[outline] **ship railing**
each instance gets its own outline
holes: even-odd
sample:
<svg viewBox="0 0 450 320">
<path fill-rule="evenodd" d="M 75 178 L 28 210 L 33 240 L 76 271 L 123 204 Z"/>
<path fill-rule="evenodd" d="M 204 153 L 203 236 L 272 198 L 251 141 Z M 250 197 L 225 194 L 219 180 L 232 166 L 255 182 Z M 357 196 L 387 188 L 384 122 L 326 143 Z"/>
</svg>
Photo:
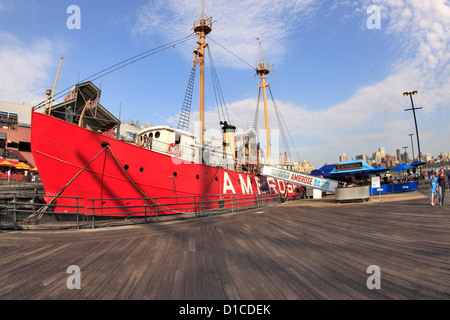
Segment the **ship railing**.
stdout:
<svg viewBox="0 0 450 320">
<path fill-rule="evenodd" d="M 203 148 L 198 144 L 188 145 L 181 143 L 177 144 L 176 152 L 172 153 L 170 148 L 172 143 L 170 143 L 153 139 L 151 145 L 146 145 L 145 147 L 150 150 L 160 153 L 172 156 L 176 159 L 190 163 L 204 163 L 211 166 L 219 166 L 230 169 L 235 169 L 237 167 L 237 160 L 234 158 L 232 153 L 224 151 L 223 148 L 208 146 L 203 146 Z M 203 149 L 203 161 L 201 159 L 201 150 Z"/>
<path fill-rule="evenodd" d="M 200 148 L 195 145 L 185 145 L 181 143 L 176 145 L 178 149 L 176 153 L 172 153 L 171 150 L 177 150 L 170 148 L 172 144 L 165 141 L 160 141 L 154 138 L 151 143 L 152 144 L 144 145 L 145 148 L 156 152 L 173 156 L 187 162 L 199 162 L 200 156 Z"/>
<path fill-rule="evenodd" d="M 137 217 L 144 218 L 144 223 L 148 222 L 147 218 L 155 217 L 158 223 L 158 213 L 154 206 L 154 198 L 92 198 L 87 200 L 91 205 L 86 208 L 86 214 L 92 218 L 92 227 L 96 228 L 96 218 L 122 218 L 126 220 L 128 219 Z M 111 203 L 114 205 L 105 205 L 105 203 Z"/>
<path fill-rule="evenodd" d="M 74 223 L 80 228 L 80 218 L 85 208 L 81 204 L 82 197 L 69 197 L 59 196 L 58 199 L 63 199 L 66 204 L 56 203 L 47 203 L 43 199 L 52 199 L 54 196 L 46 195 L 41 195 L 22 193 L 8 195 L 10 200 L 6 200 L 6 205 L 2 206 L 4 213 L 4 222 L 1 227 L 8 229 L 25 229 L 29 226 L 39 223 L 44 223 L 49 228 L 54 228 L 59 229 L 72 226 Z"/>
<path fill-rule="evenodd" d="M 208 214 L 210 215 L 216 211 L 227 211 L 236 212 L 245 209 L 261 207 L 274 202 L 278 203 L 282 200 L 280 194 L 276 193 L 277 194 L 253 192 L 251 193 L 243 193 L 219 195 L 214 195 L 200 196 L 202 200 L 198 202 L 197 213 L 201 213 L 204 215 Z"/>
<path fill-rule="evenodd" d="M 90 206 L 86 208 L 88 215 L 96 217 L 109 217 L 113 216 L 128 219 L 130 218 L 143 217 L 146 223 L 148 218 L 155 218 L 157 223 L 162 216 L 174 216 L 178 215 L 199 217 L 216 213 L 227 212 L 233 212 L 254 207 L 261 207 L 271 203 L 279 203 L 281 200 L 281 194 L 261 193 L 255 192 L 253 193 L 245 193 L 221 195 L 180 196 L 176 197 L 140 198 L 101 198 L 88 199 Z M 111 203 L 114 205 L 105 205 L 105 203 Z"/>
<path fill-rule="evenodd" d="M 24 194 L 14 196 L 5 206 L 0 206 L 1 213 L 0 222 L 2 229 L 68 229 L 95 228 L 103 226 L 142 224 L 178 219 L 197 218 L 261 207 L 281 202 L 281 195 L 277 193 L 255 193 L 248 193 L 217 195 L 210 195 L 148 198 L 132 198 L 88 199 L 77 197 L 67 197 L 59 196 L 54 203 L 45 203 L 44 199 L 48 201 L 53 198 L 52 196 L 32 194 L 28 195 Z"/>
</svg>

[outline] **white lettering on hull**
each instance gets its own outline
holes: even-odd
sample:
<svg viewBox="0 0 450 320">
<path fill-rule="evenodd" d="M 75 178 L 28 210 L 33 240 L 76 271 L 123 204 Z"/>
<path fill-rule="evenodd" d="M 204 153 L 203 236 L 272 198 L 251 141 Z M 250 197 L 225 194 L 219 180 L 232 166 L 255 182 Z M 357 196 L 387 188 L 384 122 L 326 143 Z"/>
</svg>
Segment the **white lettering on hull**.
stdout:
<svg viewBox="0 0 450 320">
<path fill-rule="evenodd" d="M 269 177 L 268 176 L 267 181 L 269 187 L 269 191 L 272 190 L 272 192 L 277 193 L 276 185 L 275 180 L 274 178 Z"/>
<path fill-rule="evenodd" d="M 253 176 L 239 173 L 238 179 L 234 178 L 227 172 L 223 172 L 223 186 L 222 190 L 223 194 L 227 194 L 231 193 L 234 194 L 239 193 L 244 194 L 261 193 L 261 181 L 257 176 Z M 285 182 L 285 181 L 269 177 L 267 177 L 268 191 L 272 193 L 278 193 L 285 194 L 286 190 L 288 194 L 294 194 L 294 186 L 290 183 Z"/>
<path fill-rule="evenodd" d="M 223 193 L 226 194 L 229 192 L 227 191 L 231 191 L 231 193 L 235 194 L 236 192 L 229 176 L 227 172 L 224 172 L 224 177 L 223 181 L 224 181 L 223 189 Z"/>
<path fill-rule="evenodd" d="M 240 180 L 241 189 L 242 193 L 246 194 L 250 194 L 253 193 L 252 185 L 251 180 L 249 175 L 247 175 L 247 181 L 245 184 L 244 179 L 240 173 L 239 175 L 239 182 Z"/>
</svg>

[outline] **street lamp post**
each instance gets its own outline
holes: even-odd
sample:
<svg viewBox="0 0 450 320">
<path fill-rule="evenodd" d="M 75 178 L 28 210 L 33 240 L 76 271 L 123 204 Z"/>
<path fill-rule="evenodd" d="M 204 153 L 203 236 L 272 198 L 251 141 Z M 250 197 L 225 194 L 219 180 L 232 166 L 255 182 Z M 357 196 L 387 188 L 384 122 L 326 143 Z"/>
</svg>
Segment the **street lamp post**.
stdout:
<svg viewBox="0 0 450 320">
<path fill-rule="evenodd" d="M 421 161 L 422 163 L 421 157 L 422 159 L 421 152 L 419 138 L 417 123 L 416 117 L 415 110 L 422 109 L 422 107 L 416 108 L 415 107 L 413 101 L 412 95 L 417 95 L 418 92 L 417 91 L 413 91 L 411 92 L 404 92 L 403 94 L 404 96 L 408 96 L 409 94 L 410 98 L 412 107 L 411 109 L 405 109 L 405 111 L 409 111 L 412 110 L 413 112 L 414 119 L 415 125 L 417 142 L 418 146 L 419 158 L 419 165 L 420 175 L 422 175 L 422 166 Z"/>
<path fill-rule="evenodd" d="M 412 160 L 414 163 L 414 150 L 412 136 L 415 134 L 407 134 L 410 136 L 412 149 Z"/>
</svg>

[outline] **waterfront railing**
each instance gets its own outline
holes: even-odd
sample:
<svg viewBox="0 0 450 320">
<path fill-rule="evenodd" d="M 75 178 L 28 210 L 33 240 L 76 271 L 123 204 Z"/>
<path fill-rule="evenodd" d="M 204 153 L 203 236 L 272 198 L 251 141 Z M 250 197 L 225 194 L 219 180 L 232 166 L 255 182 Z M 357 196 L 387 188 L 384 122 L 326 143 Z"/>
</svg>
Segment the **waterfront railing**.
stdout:
<svg viewBox="0 0 450 320">
<path fill-rule="evenodd" d="M 236 194 L 191 196 L 171 198 L 119 198 L 85 199 L 78 197 L 66 197 L 60 196 L 54 201 L 50 201 L 54 197 L 45 195 L 21 194 L 12 195 L 10 200 L 0 207 L 0 228 L 17 230 L 38 229 L 82 229 L 137 224 L 157 223 L 163 221 L 206 217 L 221 214 L 234 212 L 276 204 L 282 202 L 282 195 L 275 193 L 252 193 L 250 194 Z M 86 203 L 90 205 L 81 205 Z"/>
</svg>

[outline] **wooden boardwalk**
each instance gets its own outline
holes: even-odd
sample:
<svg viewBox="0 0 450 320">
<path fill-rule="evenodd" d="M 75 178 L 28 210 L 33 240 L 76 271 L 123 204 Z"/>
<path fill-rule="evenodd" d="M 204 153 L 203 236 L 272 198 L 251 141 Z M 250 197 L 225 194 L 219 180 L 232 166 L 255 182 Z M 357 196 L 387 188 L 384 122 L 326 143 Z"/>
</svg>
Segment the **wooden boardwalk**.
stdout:
<svg viewBox="0 0 450 320">
<path fill-rule="evenodd" d="M 270 207 L 211 217 L 119 228 L 72 231 L 20 231 L 0 233 L 0 299 L 36 300 L 41 299 L 106 299 L 223 300 L 374 299 L 450 299 L 450 207 L 431 207 L 428 198 L 418 191 L 398 196 L 383 196 L 381 201 L 350 204 L 337 204 L 329 200 L 301 200 Z M 70 265 L 80 266 L 81 289 L 68 289 L 66 282 L 71 275 L 66 272 Z M 380 289 L 369 289 L 366 283 L 371 274 L 367 274 L 367 268 L 373 265 L 380 267 Z"/>
</svg>

